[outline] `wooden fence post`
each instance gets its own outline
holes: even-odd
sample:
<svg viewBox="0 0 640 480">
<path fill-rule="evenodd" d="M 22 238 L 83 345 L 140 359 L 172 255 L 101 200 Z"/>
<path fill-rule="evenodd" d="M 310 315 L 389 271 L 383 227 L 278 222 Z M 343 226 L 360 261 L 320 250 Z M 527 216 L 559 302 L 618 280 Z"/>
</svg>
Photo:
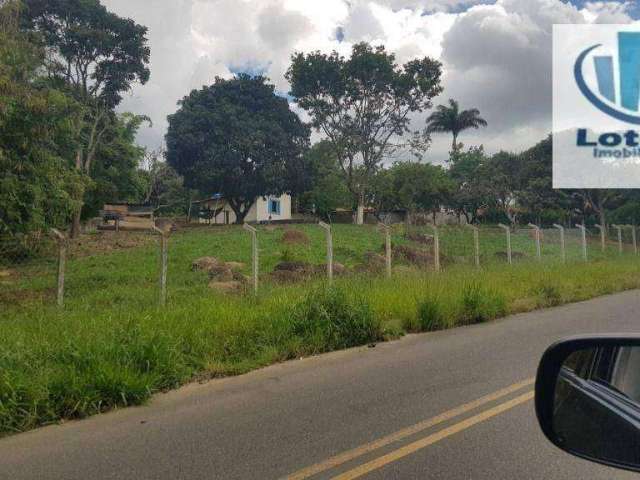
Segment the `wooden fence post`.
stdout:
<svg viewBox="0 0 640 480">
<path fill-rule="evenodd" d="M 330 284 L 332 283 L 333 279 L 333 247 L 331 226 L 323 222 L 319 222 L 319 226 L 324 229 L 326 233 L 327 253 L 326 255 L 327 257 L 326 261 L 327 265 L 327 277 Z"/>
<path fill-rule="evenodd" d="M 168 239 L 169 233 L 161 229 L 154 225 L 153 228 L 156 232 L 160 234 L 161 265 L 160 274 L 160 292 L 159 303 L 161 307 L 166 306 L 167 288 L 168 255 Z"/>
<path fill-rule="evenodd" d="M 622 232 L 622 226 L 618 225 L 612 225 L 617 231 L 618 242 L 618 246 L 619 254 L 623 254 Z"/>
<path fill-rule="evenodd" d="M 541 260 L 541 234 L 540 227 L 531 223 L 527 225 L 533 229 L 534 229 L 535 235 L 536 251 L 536 255 L 538 260 Z"/>
<path fill-rule="evenodd" d="M 474 259 L 476 267 L 480 268 L 480 257 L 479 234 L 479 228 L 473 225 L 469 224 L 466 225 L 473 230 L 474 242 Z"/>
<path fill-rule="evenodd" d="M 252 244 L 252 280 L 254 293 L 256 296 L 258 292 L 259 272 L 258 242 L 257 235 L 257 229 L 246 223 L 242 227 L 251 234 Z"/>
<path fill-rule="evenodd" d="M 511 265 L 512 264 L 512 260 L 511 239 L 511 232 L 510 227 L 500 223 L 498 226 L 503 229 L 506 233 L 507 249 L 507 259 L 509 264 Z"/>
<path fill-rule="evenodd" d="M 635 224 L 631 225 L 630 225 L 632 236 L 632 241 L 633 245 L 634 253 L 636 256 L 638 254 L 637 239 L 636 232 L 636 228 Z"/>
<path fill-rule="evenodd" d="M 57 303 L 58 307 L 64 307 L 64 294 L 65 276 L 66 264 L 67 242 L 66 236 L 56 229 L 50 229 L 56 238 L 58 243 L 58 263 L 57 286 Z"/>
<path fill-rule="evenodd" d="M 379 223 L 380 228 L 382 229 L 385 236 L 385 252 L 386 268 L 386 272 L 387 278 L 391 278 L 392 274 L 392 256 L 391 233 L 391 227 L 383 223 Z"/>
<path fill-rule="evenodd" d="M 584 224 L 580 225 L 581 224 L 576 224 L 576 227 L 580 229 L 581 231 L 582 246 L 583 254 L 583 258 L 585 262 L 588 261 L 587 247 L 586 234 L 586 227 Z"/>
<path fill-rule="evenodd" d="M 599 229 L 601 240 L 601 248 L 602 252 L 606 252 L 606 227 L 602 225 L 596 224 L 595 227 Z"/>
<path fill-rule="evenodd" d="M 566 263 L 566 257 L 565 236 L 565 230 L 563 226 L 556 224 L 552 225 L 560 231 L 560 240 L 561 252 L 561 256 L 563 263 Z"/>
</svg>

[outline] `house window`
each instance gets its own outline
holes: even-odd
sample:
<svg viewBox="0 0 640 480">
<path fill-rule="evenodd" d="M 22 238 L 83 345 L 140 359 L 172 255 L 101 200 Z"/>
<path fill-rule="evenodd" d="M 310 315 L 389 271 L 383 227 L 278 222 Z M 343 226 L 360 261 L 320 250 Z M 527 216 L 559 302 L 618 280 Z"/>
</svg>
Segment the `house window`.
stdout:
<svg viewBox="0 0 640 480">
<path fill-rule="evenodd" d="M 268 203 L 268 213 L 271 215 L 280 215 L 281 211 L 280 206 L 280 200 L 278 199 L 270 199 Z"/>
</svg>

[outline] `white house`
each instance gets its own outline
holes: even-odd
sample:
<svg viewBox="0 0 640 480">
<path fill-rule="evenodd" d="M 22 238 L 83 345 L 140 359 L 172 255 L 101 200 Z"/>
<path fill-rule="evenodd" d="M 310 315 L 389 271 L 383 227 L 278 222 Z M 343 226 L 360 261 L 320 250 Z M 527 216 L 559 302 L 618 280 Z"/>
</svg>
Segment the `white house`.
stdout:
<svg viewBox="0 0 640 480">
<path fill-rule="evenodd" d="M 291 207 L 292 203 L 291 196 L 287 194 L 277 196 L 260 196 L 251 207 L 244 220 L 249 223 L 256 223 L 272 221 L 283 221 L 292 219 Z M 193 203 L 194 207 L 199 206 L 201 214 L 198 220 L 202 223 L 221 224 L 233 224 L 236 220 L 236 216 L 233 210 L 224 197 L 218 194 L 207 199 L 198 201 Z"/>
</svg>

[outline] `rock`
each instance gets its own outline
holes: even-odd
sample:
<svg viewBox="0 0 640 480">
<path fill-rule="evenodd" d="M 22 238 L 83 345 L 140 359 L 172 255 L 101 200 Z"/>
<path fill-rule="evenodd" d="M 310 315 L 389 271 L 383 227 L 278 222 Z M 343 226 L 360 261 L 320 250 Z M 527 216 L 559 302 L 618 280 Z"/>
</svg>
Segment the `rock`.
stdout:
<svg viewBox="0 0 640 480">
<path fill-rule="evenodd" d="M 238 281 L 214 281 L 209 282 L 209 288 L 216 291 L 223 293 L 239 293 L 243 291 L 244 287 L 242 283 Z"/>
<path fill-rule="evenodd" d="M 234 280 L 234 272 L 230 269 L 223 265 L 219 265 L 212 267 L 208 270 L 210 279 L 215 280 L 219 282 L 226 282 Z"/>
<path fill-rule="evenodd" d="M 241 262 L 237 262 L 229 261 L 231 262 L 226 262 L 225 261 L 224 266 L 234 271 L 240 270 L 244 268 L 245 264 Z"/>
<path fill-rule="evenodd" d="M 209 271 L 210 269 L 219 265 L 219 262 L 217 258 L 208 256 L 209 257 L 202 257 L 197 259 L 192 262 L 192 271 L 202 270 L 205 271 Z"/>
<path fill-rule="evenodd" d="M 304 232 L 299 230 L 288 230 L 283 233 L 282 242 L 288 244 L 297 244 L 308 245 L 310 242 L 308 235 Z"/>
</svg>

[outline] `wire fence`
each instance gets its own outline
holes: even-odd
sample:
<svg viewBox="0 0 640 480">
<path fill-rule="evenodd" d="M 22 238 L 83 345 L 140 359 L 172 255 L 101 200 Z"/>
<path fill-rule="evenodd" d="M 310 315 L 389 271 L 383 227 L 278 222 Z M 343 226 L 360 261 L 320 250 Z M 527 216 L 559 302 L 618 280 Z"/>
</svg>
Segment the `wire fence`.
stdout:
<svg viewBox="0 0 640 480">
<path fill-rule="evenodd" d="M 164 230 L 143 231 L 97 232 L 74 240 L 52 232 L 20 237 L 0 237 L 0 306 L 35 301 L 63 306 L 68 297 L 78 304 L 91 297 L 91 305 L 165 304 L 167 300 L 207 286 L 226 292 L 257 293 L 260 286 L 327 275 L 329 281 L 342 274 L 355 273 L 391 276 L 406 267 L 427 271 L 443 271 L 458 266 L 482 268 L 500 264 L 520 264 L 528 262 L 593 262 L 639 254 L 635 227 L 613 225 L 606 229 L 571 227 L 538 228 L 533 226 L 510 228 L 503 226 L 421 226 L 398 224 L 390 226 L 272 226 L 259 226 L 255 232 L 252 228 L 214 227 L 187 229 L 174 234 Z"/>
</svg>

